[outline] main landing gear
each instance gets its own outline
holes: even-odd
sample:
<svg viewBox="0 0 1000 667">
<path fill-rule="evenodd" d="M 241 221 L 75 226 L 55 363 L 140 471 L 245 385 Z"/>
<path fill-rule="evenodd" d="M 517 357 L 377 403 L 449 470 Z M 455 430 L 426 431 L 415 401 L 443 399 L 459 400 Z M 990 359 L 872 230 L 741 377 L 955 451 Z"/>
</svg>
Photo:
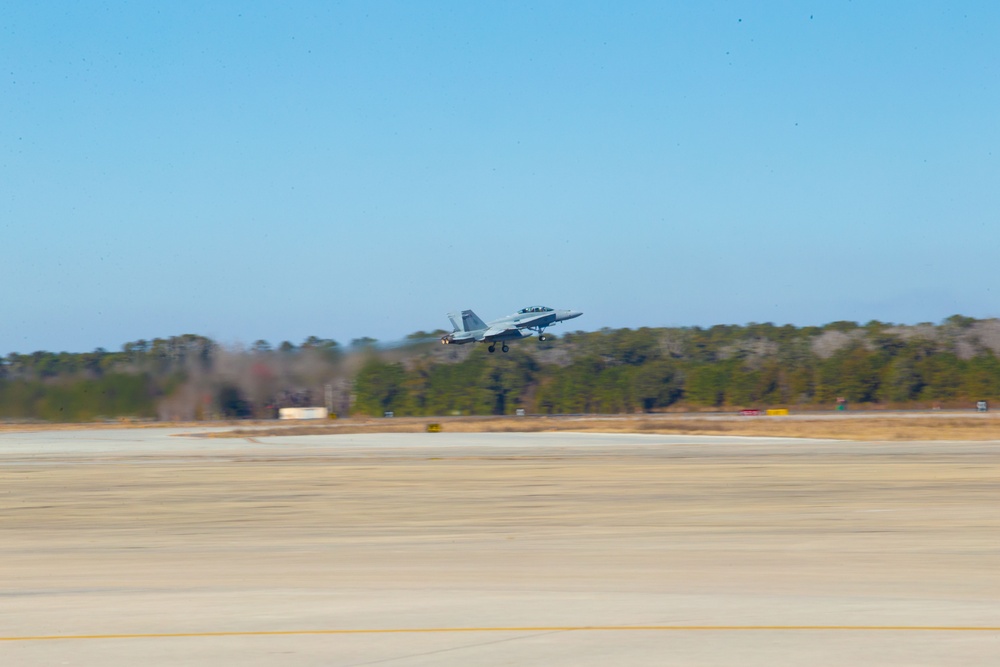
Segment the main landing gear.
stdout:
<svg viewBox="0 0 1000 667">
<path fill-rule="evenodd" d="M 497 344 L 493 343 L 489 345 L 488 350 L 491 354 L 495 352 L 496 345 Z M 509 347 L 505 342 L 501 348 L 504 353 L 509 352 Z"/>
</svg>

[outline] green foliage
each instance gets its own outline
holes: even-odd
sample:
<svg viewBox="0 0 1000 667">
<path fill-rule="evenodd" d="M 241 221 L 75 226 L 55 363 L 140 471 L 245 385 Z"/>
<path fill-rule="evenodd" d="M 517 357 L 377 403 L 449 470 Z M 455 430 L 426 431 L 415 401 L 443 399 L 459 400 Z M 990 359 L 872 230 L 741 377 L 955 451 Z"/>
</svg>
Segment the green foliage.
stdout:
<svg viewBox="0 0 1000 667">
<path fill-rule="evenodd" d="M 974 325 L 976 321 L 974 318 L 964 316 L 956 314 L 946 318 L 945 323 L 961 329 L 967 329 Z"/>
<path fill-rule="evenodd" d="M 0 381 L 0 404 L 3 408 L 5 418 L 26 419 L 38 419 L 56 422 L 79 422 L 119 416 L 142 417 L 151 417 L 155 414 L 154 400 L 156 392 L 150 376 L 119 374 L 106 375 L 97 379 L 81 379 L 51 383 L 34 380 Z"/>
<path fill-rule="evenodd" d="M 966 369 L 963 375 L 963 388 L 961 394 L 966 397 L 973 399 L 1000 396 L 1000 360 L 990 354 L 981 354 L 966 362 Z"/>
<path fill-rule="evenodd" d="M 459 364 L 434 364 L 427 372 L 427 380 L 425 392 L 421 397 L 422 407 L 422 414 L 440 415 L 459 414 L 465 415 L 488 414 L 489 401 L 481 382 L 487 367 L 486 355 L 478 354 Z"/>
<path fill-rule="evenodd" d="M 487 394 L 484 398 L 491 403 L 490 412 L 496 415 L 512 414 L 516 408 L 521 405 L 521 397 L 531 382 L 534 368 L 531 358 L 525 355 L 502 355 L 489 358 L 483 379 Z"/>
<path fill-rule="evenodd" d="M 684 381 L 675 362 L 667 359 L 656 359 L 636 368 L 632 375 L 632 385 L 633 395 L 640 408 L 647 413 L 657 408 L 666 408 L 678 401 L 682 397 Z"/>
<path fill-rule="evenodd" d="M 724 400 L 728 382 L 727 374 L 721 365 L 706 363 L 690 365 L 686 374 L 686 381 L 684 387 L 684 398 L 694 406 L 715 407 L 722 405 Z"/>
<path fill-rule="evenodd" d="M 400 363 L 386 363 L 373 356 L 363 366 L 355 379 L 356 409 L 360 413 L 378 417 L 385 411 L 397 411 L 406 406 L 407 400 L 405 382 L 406 372 Z"/>
<path fill-rule="evenodd" d="M 339 345 L 335 340 L 329 339 L 324 339 L 314 336 L 309 336 L 300 347 L 301 350 L 311 350 L 317 352 L 324 358 L 331 361 L 336 360 L 340 355 L 341 351 Z"/>
<path fill-rule="evenodd" d="M 924 379 L 917 370 L 916 363 L 912 356 L 899 356 L 892 361 L 886 370 L 881 398 L 890 402 L 906 402 L 918 399 L 925 385 Z"/>
<path fill-rule="evenodd" d="M 858 323 L 853 321 L 836 321 L 823 326 L 824 330 L 846 333 L 850 332 L 859 328 Z"/>
</svg>

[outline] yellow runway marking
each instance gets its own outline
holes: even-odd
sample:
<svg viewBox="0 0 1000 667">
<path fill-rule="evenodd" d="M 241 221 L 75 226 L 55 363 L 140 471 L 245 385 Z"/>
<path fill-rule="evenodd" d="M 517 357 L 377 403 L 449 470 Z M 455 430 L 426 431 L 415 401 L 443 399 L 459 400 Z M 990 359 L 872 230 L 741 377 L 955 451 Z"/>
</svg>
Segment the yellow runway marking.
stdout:
<svg viewBox="0 0 1000 667">
<path fill-rule="evenodd" d="M 156 633 L 122 633 L 71 635 L 12 636 L 0 637 L 1 642 L 66 640 L 186 638 L 299 636 L 316 635 L 413 634 L 444 633 L 556 632 L 621 632 L 644 631 L 648 632 L 753 631 L 866 631 L 919 632 L 1000 632 L 1000 626 L 939 626 L 811 625 L 653 625 L 649 626 L 558 626 L 490 627 L 418 628 L 286 630 L 280 631 L 235 631 Z"/>
</svg>

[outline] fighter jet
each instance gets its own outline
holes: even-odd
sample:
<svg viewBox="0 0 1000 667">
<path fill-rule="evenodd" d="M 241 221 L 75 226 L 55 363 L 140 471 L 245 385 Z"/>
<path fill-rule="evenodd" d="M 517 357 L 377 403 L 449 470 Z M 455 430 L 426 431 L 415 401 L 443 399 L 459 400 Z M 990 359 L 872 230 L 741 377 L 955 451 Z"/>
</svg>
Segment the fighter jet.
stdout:
<svg viewBox="0 0 1000 667">
<path fill-rule="evenodd" d="M 501 343 L 503 353 L 510 351 L 506 341 L 526 338 L 538 332 L 540 340 L 545 340 L 544 330 L 553 324 L 580 316 L 582 312 L 570 310 L 558 310 L 543 306 L 532 306 L 520 310 L 516 313 L 485 324 L 472 310 L 465 310 L 460 313 L 449 313 L 448 316 L 454 328 L 453 332 L 441 337 L 442 344 L 463 344 L 477 342 L 489 343 L 489 353 L 494 353 L 497 341 Z"/>
</svg>

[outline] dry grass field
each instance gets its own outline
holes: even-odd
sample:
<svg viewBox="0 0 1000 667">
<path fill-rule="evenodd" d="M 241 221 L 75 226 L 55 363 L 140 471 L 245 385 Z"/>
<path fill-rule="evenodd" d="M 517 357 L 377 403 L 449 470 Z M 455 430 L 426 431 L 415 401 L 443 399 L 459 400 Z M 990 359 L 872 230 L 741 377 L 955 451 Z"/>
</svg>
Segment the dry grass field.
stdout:
<svg viewBox="0 0 1000 667">
<path fill-rule="evenodd" d="M 439 424 L 442 431 L 462 433 L 509 432 L 560 432 L 645 433 L 687 435 L 721 435 L 836 439 L 858 441 L 885 441 L 1000 440 L 1000 415 L 942 413 L 938 414 L 900 413 L 881 415 L 876 413 L 816 415 L 777 417 L 747 417 L 696 413 L 683 415 L 591 416 L 575 417 L 509 417 L 354 419 L 320 423 L 302 422 L 279 426 L 273 422 L 256 424 L 251 429 L 239 425 L 231 431 L 216 433 L 211 437 L 248 437 L 266 435 L 311 435 L 365 433 L 405 433 L 426 431 L 429 424 Z"/>
<path fill-rule="evenodd" d="M 533 432 L 655 433 L 659 434 L 718 435 L 838 439 L 856 441 L 979 441 L 1000 440 L 1000 413 L 942 412 L 855 412 L 849 413 L 806 414 L 774 417 L 744 417 L 729 413 L 675 413 L 652 415 L 486 417 L 402 417 L 389 419 L 349 418 L 331 421 L 278 422 L 274 420 L 199 422 L 139 422 L 123 421 L 80 424 L 0 424 L 0 433 L 150 428 L 198 428 L 206 426 L 229 429 L 214 433 L 210 437 L 259 437 L 269 435 L 321 435 L 367 433 L 413 433 L 426 431 L 429 424 L 439 424 L 442 431 L 458 433 Z"/>
</svg>

